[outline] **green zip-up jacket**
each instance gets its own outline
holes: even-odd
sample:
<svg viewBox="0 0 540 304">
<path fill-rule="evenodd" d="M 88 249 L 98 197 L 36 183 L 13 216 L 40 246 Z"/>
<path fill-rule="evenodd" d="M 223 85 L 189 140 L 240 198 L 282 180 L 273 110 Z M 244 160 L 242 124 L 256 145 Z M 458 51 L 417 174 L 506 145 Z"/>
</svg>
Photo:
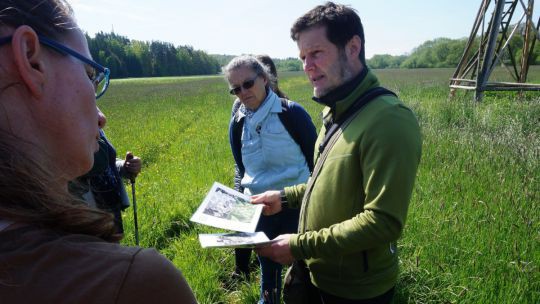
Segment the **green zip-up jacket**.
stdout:
<svg viewBox="0 0 540 304">
<path fill-rule="evenodd" d="M 376 98 L 366 105 L 345 129 L 331 150 L 318 175 L 310 178 L 316 178 L 310 197 L 301 205 L 306 188 L 305 184 L 285 188 L 285 194 L 291 207 L 302 207 L 298 233 L 292 236 L 289 243 L 294 258 L 305 261 L 310 270 L 312 283 L 324 291 L 348 299 L 367 299 L 383 294 L 396 284 L 398 272 L 397 248 L 396 243 L 403 229 L 421 153 L 421 137 L 418 122 L 413 112 L 394 96 L 384 95 Z M 368 89 L 379 86 L 377 78 L 369 71 L 363 71 L 364 77 L 346 97 L 336 101 L 335 106 L 323 108 L 323 118 L 333 115 L 336 120 Z M 316 148 L 321 143 L 326 131 L 324 124 L 317 139 Z M 315 151 L 315 162 L 320 157 L 319 152 Z"/>
</svg>

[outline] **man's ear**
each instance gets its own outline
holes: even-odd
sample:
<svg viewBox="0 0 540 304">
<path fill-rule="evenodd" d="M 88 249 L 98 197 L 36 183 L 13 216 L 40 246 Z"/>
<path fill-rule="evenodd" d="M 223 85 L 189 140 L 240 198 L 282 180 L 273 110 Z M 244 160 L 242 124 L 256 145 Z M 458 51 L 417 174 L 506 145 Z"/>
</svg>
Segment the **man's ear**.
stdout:
<svg viewBox="0 0 540 304">
<path fill-rule="evenodd" d="M 24 25 L 17 28 L 13 34 L 11 44 L 15 64 L 24 83 L 32 95 L 37 98 L 41 97 L 43 95 L 45 80 L 43 50 L 39 42 L 39 38 L 34 30 L 28 26 Z"/>
<path fill-rule="evenodd" d="M 362 48 L 362 42 L 359 36 L 355 35 L 347 42 L 346 47 L 346 51 L 349 58 L 358 58 Z"/>
</svg>

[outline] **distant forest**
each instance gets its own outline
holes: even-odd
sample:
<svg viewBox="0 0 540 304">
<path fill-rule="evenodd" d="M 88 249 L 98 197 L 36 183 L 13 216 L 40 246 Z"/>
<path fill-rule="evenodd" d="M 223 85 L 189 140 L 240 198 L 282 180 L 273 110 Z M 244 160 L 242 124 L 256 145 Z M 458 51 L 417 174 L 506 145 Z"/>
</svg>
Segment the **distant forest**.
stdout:
<svg viewBox="0 0 540 304">
<path fill-rule="evenodd" d="M 157 41 L 147 42 L 135 40 L 131 40 L 126 37 L 118 35 L 114 33 L 103 33 L 101 32 L 96 34 L 94 38 L 87 36 L 90 52 L 95 61 L 111 69 L 111 78 L 142 77 L 177 76 L 194 75 L 206 75 L 219 73 L 221 68 L 217 60 L 203 51 L 197 50 L 190 46 L 175 46 L 170 43 Z"/>
<path fill-rule="evenodd" d="M 157 41 L 147 42 L 129 39 L 114 33 L 105 33 L 99 32 L 94 38 L 87 36 L 90 52 L 95 60 L 111 69 L 111 78 L 176 76 L 217 74 L 221 72 L 221 67 L 225 65 L 236 56 L 228 55 L 209 54 L 200 50 L 196 50 L 190 46 L 175 46 L 171 43 Z M 368 66 L 375 69 L 396 68 L 431 68 L 454 67 L 458 64 L 466 44 L 467 38 L 459 39 L 439 38 L 427 41 L 413 50 L 410 54 L 397 56 L 387 55 L 375 55 L 367 61 Z M 302 71 L 302 62 L 296 58 L 288 58 L 284 59 L 274 59 L 278 71 Z M 515 55 L 515 60 L 519 63 L 523 41 L 522 35 L 516 35 L 510 42 L 510 47 Z M 540 65 L 540 43 L 537 43 L 531 56 L 531 65 Z M 510 62 L 510 58 L 503 58 L 504 63 Z"/>
<path fill-rule="evenodd" d="M 427 41 L 413 50 L 409 55 L 394 56 L 390 55 L 375 55 L 367 61 L 368 65 L 372 68 L 378 69 L 391 68 L 406 68 L 410 69 L 417 68 L 433 68 L 456 67 L 460 60 L 466 45 L 468 38 L 458 39 L 438 38 L 436 39 Z M 509 43 L 509 48 L 513 51 L 515 62 L 520 62 L 523 43 L 523 37 L 520 35 L 515 35 Z M 540 43 L 536 43 L 531 54 L 530 62 L 531 66 L 540 64 Z M 507 51 L 502 59 L 505 64 L 509 64 L 511 61 Z"/>
</svg>

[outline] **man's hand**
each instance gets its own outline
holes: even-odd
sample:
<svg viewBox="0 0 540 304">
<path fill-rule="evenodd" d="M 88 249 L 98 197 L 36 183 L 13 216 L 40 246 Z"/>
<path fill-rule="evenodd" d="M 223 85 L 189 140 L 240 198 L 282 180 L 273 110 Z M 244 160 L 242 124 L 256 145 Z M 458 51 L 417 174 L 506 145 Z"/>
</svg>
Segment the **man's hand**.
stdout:
<svg viewBox="0 0 540 304">
<path fill-rule="evenodd" d="M 135 156 L 134 156 L 132 152 L 127 152 L 123 166 L 124 169 L 127 174 L 133 179 L 140 173 L 142 165 L 142 161 L 139 157 Z"/>
<path fill-rule="evenodd" d="M 278 263 L 285 265 L 289 265 L 295 260 L 290 249 L 289 242 L 290 238 L 293 234 L 284 234 L 286 235 L 281 235 L 275 238 L 276 241 L 266 246 L 262 247 L 257 247 L 255 250 L 258 255 L 266 257 Z"/>
<path fill-rule="evenodd" d="M 258 195 L 251 196 L 251 204 L 264 204 L 263 211 L 263 215 L 272 215 L 277 213 L 282 210 L 281 201 L 280 191 L 270 190 Z"/>
</svg>

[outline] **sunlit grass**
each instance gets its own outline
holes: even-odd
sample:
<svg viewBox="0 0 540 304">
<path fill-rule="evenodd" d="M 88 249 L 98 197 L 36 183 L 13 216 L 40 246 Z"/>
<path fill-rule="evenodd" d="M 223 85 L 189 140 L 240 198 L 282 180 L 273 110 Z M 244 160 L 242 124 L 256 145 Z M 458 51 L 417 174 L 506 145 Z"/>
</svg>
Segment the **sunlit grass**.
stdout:
<svg viewBox="0 0 540 304">
<path fill-rule="evenodd" d="M 538 93 L 528 93 L 518 98 L 514 93 L 487 93 L 483 103 L 474 103 L 472 94 L 460 91 L 454 99 L 448 99 L 448 82 L 453 69 L 428 69 L 424 70 L 386 70 L 376 71 L 383 85 L 398 93 L 401 99 L 414 110 L 419 119 L 423 135 L 423 155 L 403 237 L 399 242 L 401 267 L 396 303 L 540 303 L 540 97 Z M 229 249 L 201 249 L 196 234 L 216 230 L 191 223 L 189 219 L 215 180 L 232 186 L 233 161 L 228 142 L 227 128 L 233 97 L 228 94 L 226 84 L 221 77 L 162 78 L 117 80 L 112 82 L 110 90 L 99 102 L 99 106 L 108 115 L 107 134 L 122 156 L 129 149 L 144 160 L 144 167 L 136 185 L 141 245 L 156 247 L 170 258 L 183 272 L 201 303 L 254 303 L 258 297 L 258 275 L 254 274 L 249 282 L 227 289 L 227 282 L 234 265 L 233 251 Z M 305 106 L 318 128 L 320 106 L 311 100 L 312 89 L 302 73 L 284 73 L 280 79 L 280 86 L 290 97 Z M 124 244 L 134 244 L 133 210 L 129 209 L 124 214 L 126 233 Z M 540 70 L 532 69 L 529 79 L 540 83 Z"/>
</svg>

